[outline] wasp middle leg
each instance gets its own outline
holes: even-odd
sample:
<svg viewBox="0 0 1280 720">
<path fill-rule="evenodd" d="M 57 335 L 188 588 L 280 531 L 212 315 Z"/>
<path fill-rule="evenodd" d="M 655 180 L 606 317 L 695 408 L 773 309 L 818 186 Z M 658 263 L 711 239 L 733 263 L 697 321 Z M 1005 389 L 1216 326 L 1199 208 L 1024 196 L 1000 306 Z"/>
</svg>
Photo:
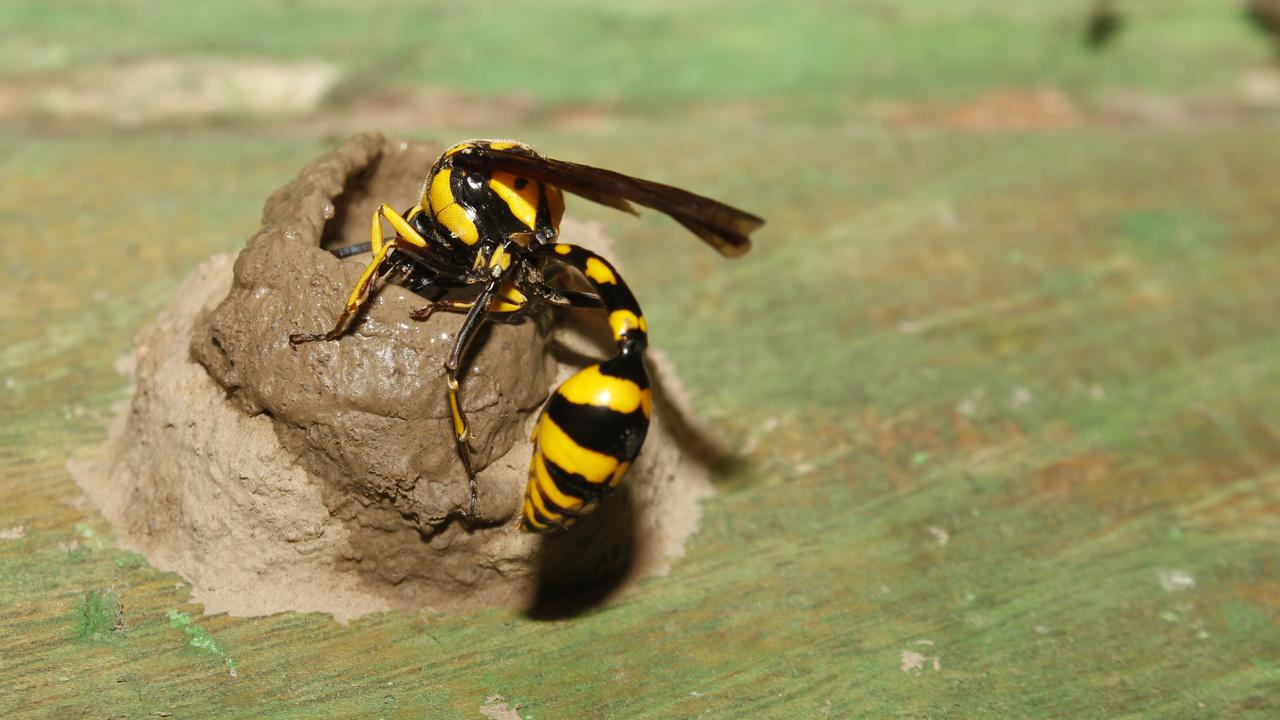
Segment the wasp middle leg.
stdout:
<svg viewBox="0 0 1280 720">
<path fill-rule="evenodd" d="M 528 296 L 511 283 L 504 283 L 488 301 L 487 311 L 490 319 L 502 322 L 509 322 L 518 319 L 528 306 Z M 413 320 L 424 321 L 436 312 L 441 311 L 462 313 L 470 311 L 479 301 L 478 297 L 474 300 L 437 300 L 425 306 L 411 311 L 410 316 Z"/>
<path fill-rule="evenodd" d="M 471 462 L 468 444 L 470 430 L 462 406 L 460 385 L 463 373 L 459 370 L 462 358 L 469 343 L 491 312 L 490 307 L 503 285 L 502 277 L 494 277 L 485 286 L 478 297 L 467 305 L 467 313 L 458 332 L 453 346 L 444 364 L 447 376 L 449 405 L 458 455 L 470 482 L 470 492 L 467 516 L 473 519 L 478 503 L 478 487 Z M 444 309 L 456 309 L 459 305 L 449 305 Z M 435 307 L 435 303 L 421 310 L 429 310 Z"/>
</svg>

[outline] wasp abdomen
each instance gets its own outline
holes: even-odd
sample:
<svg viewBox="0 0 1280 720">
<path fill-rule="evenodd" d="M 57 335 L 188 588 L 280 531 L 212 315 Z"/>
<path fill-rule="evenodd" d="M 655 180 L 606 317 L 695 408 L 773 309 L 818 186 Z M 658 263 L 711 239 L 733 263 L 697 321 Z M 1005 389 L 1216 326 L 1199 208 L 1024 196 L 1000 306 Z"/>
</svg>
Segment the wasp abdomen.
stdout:
<svg viewBox="0 0 1280 720">
<path fill-rule="evenodd" d="M 617 487 L 641 448 L 648 428 L 652 402 L 651 391 L 641 352 L 627 352 L 601 363 L 584 368 L 569 378 L 555 391 L 542 412 L 533 434 L 534 450 L 527 486 L 523 520 L 526 529 L 537 531 L 568 525 Z"/>
<path fill-rule="evenodd" d="M 558 243 L 542 246 L 535 252 L 577 269 L 592 287 L 608 315 L 610 328 L 619 352 L 609 360 L 583 368 L 557 388 L 542 411 L 533 434 L 534 447 L 522 520 L 525 528 L 536 532 L 569 525 L 580 515 L 591 509 L 595 502 L 618 486 L 641 448 L 648 428 L 653 397 L 642 357 L 647 344 L 647 325 L 635 298 L 614 267 L 600 255 L 573 244 Z"/>
</svg>

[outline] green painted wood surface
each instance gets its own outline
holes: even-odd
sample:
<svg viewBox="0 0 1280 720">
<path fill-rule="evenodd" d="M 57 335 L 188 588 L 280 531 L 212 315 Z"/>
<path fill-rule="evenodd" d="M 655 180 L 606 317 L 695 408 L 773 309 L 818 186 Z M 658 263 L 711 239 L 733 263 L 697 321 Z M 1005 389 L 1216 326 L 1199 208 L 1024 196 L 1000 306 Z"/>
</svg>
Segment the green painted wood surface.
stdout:
<svg viewBox="0 0 1280 720">
<path fill-rule="evenodd" d="M 723 474 L 685 559 L 620 602 L 565 621 L 538 621 L 508 611 L 386 613 L 341 626 L 323 616 L 295 614 L 249 619 L 202 615 L 181 580 L 114 546 L 111 532 L 68 477 L 66 460 L 92 456 L 112 406 L 129 392 L 112 365 L 185 274 L 210 253 L 236 249 L 254 226 L 264 196 L 331 141 L 275 121 L 128 133 L 79 125 L 41 132 L 22 117 L 0 129 L 0 272 L 0 715 L 7 717 L 476 717 L 495 694 L 524 718 L 943 717 L 1275 717 L 1280 711 L 1280 127 L 1263 114 L 1217 123 L 1114 125 L 1094 121 L 1030 132 L 899 130 L 830 97 L 843 75 L 802 83 L 792 96 L 766 82 L 737 88 L 739 104 L 723 112 L 683 100 L 681 86 L 648 85 L 585 128 L 562 119 L 483 128 L 495 135 L 517 135 L 554 154 L 678 182 L 749 207 L 771 221 L 749 257 L 725 264 L 660 217 L 637 222 L 575 202 L 570 212 L 607 221 L 660 346 L 672 353 L 701 411 L 743 447 L 742 462 Z M 1169 42 L 1184 51 L 1201 87 L 1225 88 L 1262 55 L 1247 34 L 1203 3 L 1185 2 L 1114 56 L 1038 66 L 1039 76 L 1073 89 L 1084 108 L 1108 86 L 1164 87 L 1139 50 Z M 954 42 L 971 61 L 951 70 L 960 93 L 1023 83 L 1012 71 L 983 80 L 999 52 L 971 14 L 987 12 L 1034 35 L 1060 26 L 1052 9 L 1002 16 L 1001 3 L 971 1 L 958 13 L 912 11 L 896 22 Z M 349 37 L 312 18 L 288 46 L 272 46 L 216 12 L 203 31 L 227 51 L 305 58 Z M 748 34 L 744 50 L 718 35 L 691 86 L 731 84 L 732 59 L 758 45 L 769 16 L 730 22 Z M 118 58 L 177 52 L 160 34 L 142 32 L 73 51 Z M 75 39 L 86 22 L 23 7 L 10 26 Z M 652 41 L 684 17 L 672 5 L 637 3 L 637 40 Z M 947 98 L 947 76 L 922 80 L 908 63 L 889 78 L 906 98 Z M 828 34 L 805 56 L 789 34 L 779 43 L 798 68 L 842 55 Z M 564 87 L 535 89 L 545 102 L 584 101 Z M 580 6 L 556 3 L 552 17 L 573 28 Z M 469 59 L 470 83 L 491 91 L 483 64 Z M 444 140 L 475 134 L 474 128 L 424 128 Z M 575 54 L 565 75 L 590 72 Z M 861 13 L 853 28 L 878 28 Z M 879 83 L 848 85 L 874 95 Z"/>
</svg>

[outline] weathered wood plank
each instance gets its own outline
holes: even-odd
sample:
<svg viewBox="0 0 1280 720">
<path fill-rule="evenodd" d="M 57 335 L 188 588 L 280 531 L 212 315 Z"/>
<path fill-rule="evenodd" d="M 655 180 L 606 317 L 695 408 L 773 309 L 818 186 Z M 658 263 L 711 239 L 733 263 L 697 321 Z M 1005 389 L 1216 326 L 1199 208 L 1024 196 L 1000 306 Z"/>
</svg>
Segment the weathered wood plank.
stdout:
<svg viewBox="0 0 1280 720">
<path fill-rule="evenodd" d="M 203 617 L 180 581 L 113 547 L 109 531 L 72 485 L 63 463 L 92 452 L 110 407 L 127 393 L 111 364 L 184 273 L 206 255 L 239 244 L 263 195 L 317 148 L 312 142 L 249 139 L 202 133 L 176 145 L 144 138 L 26 141 L 15 190 L 0 197 L 4 229 L 0 432 L 0 714 L 36 716 L 315 717 L 476 717 L 488 697 L 500 695 L 524 717 L 682 717 L 1267 716 L 1276 710 L 1280 677 L 1280 410 L 1275 319 L 1280 306 L 1279 220 L 1273 189 L 1280 186 L 1280 137 L 1272 130 L 1144 133 L 1099 129 L 1000 137 L 961 135 L 843 137 L 778 129 L 748 154 L 689 132 L 671 141 L 701 163 L 790 179 L 777 185 L 737 184 L 731 196 L 772 221 L 752 257 L 725 265 L 658 220 L 611 226 L 660 344 L 675 356 L 703 411 L 747 446 L 743 465 L 724 476 L 686 559 L 618 604 L 554 623 L 491 610 L 469 614 L 387 613 L 340 626 L 321 616 Z M 82 639 L 86 592 L 118 596 L 123 628 Z M 84 203 L 72 216 L 41 212 L 69 193 Z M 58 238 L 58 244 L 20 244 L 30 237 Z"/>
</svg>

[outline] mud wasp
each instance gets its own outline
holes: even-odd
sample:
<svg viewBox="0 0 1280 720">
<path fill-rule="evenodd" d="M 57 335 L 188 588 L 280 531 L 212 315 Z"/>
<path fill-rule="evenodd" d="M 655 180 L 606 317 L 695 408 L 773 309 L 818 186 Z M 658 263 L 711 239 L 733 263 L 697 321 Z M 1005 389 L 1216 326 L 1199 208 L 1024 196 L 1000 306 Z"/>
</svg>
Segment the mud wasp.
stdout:
<svg viewBox="0 0 1280 720">
<path fill-rule="evenodd" d="M 761 218 L 689 191 L 603 169 L 544 157 L 515 141 L 469 140 L 447 149 L 427 174 L 417 204 L 400 214 L 384 202 L 373 212 L 369 243 L 339 250 L 340 257 L 370 250 L 374 255 L 349 295 L 332 329 L 324 333 L 290 335 L 291 345 L 339 338 L 347 332 L 368 298 L 374 281 L 396 267 L 407 272 L 415 289 L 481 287 L 472 300 L 441 299 L 410 313 L 413 319 L 424 320 L 437 310 L 466 313 L 444 366 L 448 384 L 448 398 L 457 450 L 471 484 L 468 517 L 474 517 L 478 491 L 469 453 L 469 427 L 462 407 L 459 365 L 470 341 L 484 322 L 516 320 L 534 303 L 603 309 L 618 351 L 615 356 L 577 371 L 554 391 L 539 415 L 532 437 L 534 448 L 523 505 L 522 526 L 535 533 L 569 525 L 617 487 L 641 448 L 648 428 L 652 399 L 644 362 L 648 325 L 634 296 L 611 263 L 592 251 L 557 240 L 564 204 L 563 191 L 636 215 L 632 202 L 665 213 L 727 257 L 740 256 L 750 248 L 749 234 L 764 224 Z M 554 287 L 549 278 L 557 266 L 576 269 L 593 292 Z M 394 229 L 394 237 L 382 238 L 383 219 Z"/>
</svg>

